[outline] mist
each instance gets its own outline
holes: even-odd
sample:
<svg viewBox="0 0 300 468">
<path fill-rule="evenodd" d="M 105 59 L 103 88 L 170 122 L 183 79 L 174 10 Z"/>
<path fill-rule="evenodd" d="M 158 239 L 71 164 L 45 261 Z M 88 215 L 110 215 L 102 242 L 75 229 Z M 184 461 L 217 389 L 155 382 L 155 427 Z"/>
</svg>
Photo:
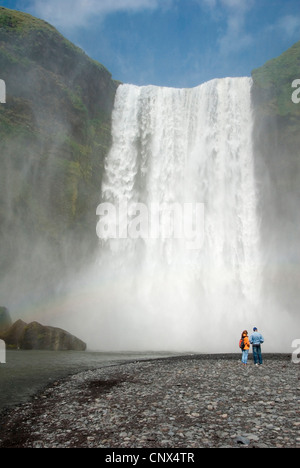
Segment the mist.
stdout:
<svg viewBox="0 0 300 468">
<path fill-rule="evenodd" d="M 238 352 L 238 341 L 242 331 L 247 328 L 250 335 L 254 326 L 259 328 L 265 339 L 264 351 L 269 352 L 289 352 L 299 324 L 296 314 L 297 290 L 290 283 L 290 292 L 285 289 L 289 281 L 281 261 L 288 258 L 287 251 L 294 255 L 296 244 L 291 243 L 288 226 L 277 219 L 278 204 L 265 159 L 252 160 L 252 150 L 259 142 L 255 133 L 255 121 L 246 106 L 250 105 L 251 80 L 247 79 L 232 80 L 216 80 L 194 90 L 165 90 L 152 87 L 123 87 L 123 97 L 116 102 L 113 123 L 113 144 L 106 160 L 104 177 L 99 192 L 99 201 L 118 200 L 125 198 L 147 201 L 145 197 L 152 190 L 159 192 L 165 202 L 167 196 L 174 197 L 173 188 L 178 186 L 183 175 L 172 167 L 174 153 L 181 168 L 180 157 L 187 158 L 177 149 L 182 147 L 182 135 L 176 137 L 181 143 L 160 161 L 153 155 L 153 147 L 158 145 L 155 133 L 162 125 L 160 120 L 153 126 L 153 115 L 166 121 L 164 140 L 168 143 L 166 115 L 182 115 L 189 94 L 197 109 L 190 108 L 189 114 L 198 113 L 197 94 L 205 110 L 200 119 L 209 115 L 207 106 L 228 93 L 234 97 L 248 93 L 248 102 L 242 100 L 239 110 L 246 113 L 239 124 L 248 128 L 229 129 L 228 135 L 219 136 L 220 147 L 210 146 L 216 136 L 203 132 L 205 139 L 201 144 L 197 131 L 187 146 L 193 154 L 193 144 L 204 149 L 204 160 L 196 152 L 190 168 L 194 172 L 204 171 L 208 179 L 201 180 L 207 191 L 197 193 L 206 203 L 205 234 L 206 242 L 201 252 L 187 251 L 179 240 L 113 239 L 99 242 L 92 255 L 84 255 L 85 238 L 75 241 L 67 238 L 61 246 L 67 260 L 71 249 L 76 245 L 77 266 L 75 271 L 68 267 L 65 271 L 57 268 L 46 244 L 36 244 L 33 253 L 34 263 L 24 254 L 19 265 L 18 274 L 13 283 L 10 274 L 2 284 L 7 291 L 9 285 L 15 284 L 13 295 L 6 293 L 7 301 L 17 313 L 66 329 L 87 342 L 89 350 L 106 351 L 156 351 L 213 353 Z M 222 145 L 231 138 L 232 131 L 239 135 L 242 144 L 236 146 L 236 140 L 232 139 L 231 150 L 234 159 L 226 161 L 222 183 L 209 166 L 212 150 L 215 155 L 222 155 Z M 230 207 L 219 209 L 214 200 L 221 201 L 223 196 Z M 189 171 L 185 174 L 189 187 L 197 183 Z M 165 178 L 165 171 L 157 164 L 167 164 L 169 180 Z M 286 196 L 285 206 L 293 207 L 293 198 Z M 224 184 L 229 180 L 237 184 L 234 191 Z M 241 200 L 241 212 L 236 211 L 233 201 Z M 229 114 L 221 114 L 219 132 L 223 132 L 223 118 Z M 244 159 L 244 166 L 251 166 L 246 175 L 240 163 Z M 45 264 L 48 278 L 39 275 Z M 171 113 L 169 106 L 175 103 L 177 109 Z M 119 116 L 125 112 L 124 128 Z M 129 138 L 129 147 L 124 143 L 125 133 Z M 31 263 L 30 276 L 24 273 Z M 208 122 L 216 112 L 213 106 Z M 132 112 L 132 121 L 130 125 L 128 112 Z M 96 237 L 96 215 L 93 228 Z M 133 132 L 137 132 L 138 139 L 132 138 Z M 243 217 L 240 227 L 235 222 Z M 25 296 L 26 308 L 21 302 Z M 139 97 L 134 105 L 134 95 Z M 160 107 L 164 100 L 165 110 Z M 249 134 L 253 140 L 252 144 L 248 139 Z M 208 195 L 207 185 L 212 188 Z M 297 256 L 294 263 L 297 271 Z M 232 201 L 227 192 L 232 193 Z M 246 115 L 248 124 L 243 120 Z"/>
<path fill-rule="evenodd" d="M 77 54 L 70 66 L 50 59 L 49 55 L 43 59 L 51 73 L 32 70 L 4 78 L 7 85 L 7 119 L 14 131 L 3 139 L 1 153 L 0 192 L 1 247 L 0 304 L 9 308 L 13 320 L 21 319 L 64 328 L 86 342 L 90 351 L 161 351 L 217 353 L 238 351 L 238 343 L 242 330 L 257 327 L 265 337 L 264 352 L 290 352 L 292 341 L 299 337 L 300 225 L 297 144 L 288 146 L 282 136 L 286 130 L 283 121 L 264 122 L 251 98 L 251 78 L 215 80 L 196 90 L 178 90 L 150 87 L 119 87 L 125 90 L 121 100 L 115 101 L 111 146 L 110 117 L 116 87 L 107 71 L 77 63 Z M 96 233 L 98 204 L 103 201 L 115 203 L 123 199 L 142 203 L 201 202 L 205 205 L 204 245 L 200 252 L 186 250 L 184 244 L 177 239 L 140 239 L 99 241 Z M 51 79 L 60 66 L 67 75 L 64 82 Z M 79 96 L 73 94 L 79 85 L 83 87 Z M 28 91 L 33 83 L 34 97 Z"/>
<path fill-rule="evenodd" d="M 74 278 L 83 266 L 92 262 L 98 244 L 94 229 L 95 211 L 100 196 L 103 158 L 110 143 L 110 119 L 116 87 L 109 72 L 105 68 L 93 61 L 81 50 L 66 40 L 51 25 L 23 13 L 2 9 L 1 13 L 9 26 L 1 28 L 1 39 L 5 52 L 0 55 L 1 76 L 6 84 L 6 104 L 1 105 L 0 212 L 0 301 L 8 307 L 13 319 L 36 320 L 50 326 L 56 315 L 55 303 L 70 278 Z M 52 314 L 43 313 L 46 304 L 52 304 Z M 10 24 L 17 24 L 19 28 L 11 29 Z"/>
</svg>

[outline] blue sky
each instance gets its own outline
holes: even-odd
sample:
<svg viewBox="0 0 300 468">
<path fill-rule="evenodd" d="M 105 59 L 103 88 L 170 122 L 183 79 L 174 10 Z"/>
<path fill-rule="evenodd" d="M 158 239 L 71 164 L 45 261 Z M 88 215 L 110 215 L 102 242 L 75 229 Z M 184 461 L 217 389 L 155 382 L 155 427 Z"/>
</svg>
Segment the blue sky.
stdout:
<svg viewBox="0 0 300 468">
<path fill-rule="evenodd" d="M 30 13 L 51 23 L 66 37 L 84 50 L 89 56 L 102 63 L 112 74 L 114 78 L 123 82 L 141 85 L 152 84 L 161 86 L 184 87 L 192 87 L 216 77 L 237 76 L 250 76 L 252 70 L 262 65 L 268 60 L 279 55 L 300 39 L 300 0 L 10 0 L 0 1 L 0 5 Z"/>
</svg>

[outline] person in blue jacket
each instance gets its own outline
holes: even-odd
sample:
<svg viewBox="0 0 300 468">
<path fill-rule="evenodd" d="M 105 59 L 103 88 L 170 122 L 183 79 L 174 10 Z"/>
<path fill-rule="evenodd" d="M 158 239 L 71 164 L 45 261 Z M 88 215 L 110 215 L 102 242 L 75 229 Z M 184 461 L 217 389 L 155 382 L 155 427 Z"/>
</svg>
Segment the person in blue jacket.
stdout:
<svg viewBox="0 0 300 468">
<path fill-rule="evenodd" d="M 254 363 L 256 366 L 264 364 L 263 363 L 261 348 L 261 344 L 264 343 L 264 339 L 262 335 L 258 332 L 258 330 L 255 326 L 253 329 L 253 333 L 250 337 L 249 339 L 251 346 L 252 344 L 253 356 Z"/>
</svg>

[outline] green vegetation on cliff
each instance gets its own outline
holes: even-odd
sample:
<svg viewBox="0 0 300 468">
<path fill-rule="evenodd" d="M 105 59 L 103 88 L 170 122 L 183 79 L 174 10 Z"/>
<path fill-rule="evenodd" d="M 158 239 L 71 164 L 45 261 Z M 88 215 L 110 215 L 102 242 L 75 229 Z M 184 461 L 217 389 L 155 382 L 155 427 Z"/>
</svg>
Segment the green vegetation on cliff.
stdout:
<svg viewBox="0 0 300 468">
<path fill-rule="evenodd" d="M 300 116 L 300 106 L 295 105 L 292 101 L 291 97 L 293 92 L 292 83 L 295 79 L 300 79 L 300 40 L 280 56 L 267 62 L 264 66 L 253 71 L 252 75 L 257 91 L 260 91 L 259 96 L 262 100 L 262 104 L 269 102 L 264 112 L 271 114 L 275 114 L 281 116 Z"/>
<path fill-rule="evenodd" d="M 269 61 L 262 67 L 253 71 L 252 75 L 254 84 L 253 89 L 253 97 L 256 121 L 255 136 L 260 142 L 260 149 L 265 158 L 270 158 L 267 162 L 268 169 L 276 175 L 276 183 L 280 183 L 283 189 L 289 191 L 294 190 L 299 193 L 300 145 L 300 105 L 292 102 L 292 95 L 295 90 L 292 86 L 293 81 L 300 78 L 300 42 L 298 42 L 279 57 Z"/>
<path fill-rule="evenodd" d="M 266 122 L 271 119 L 276 119 L 277 123 L 277 127 L 280 131 L 280 135 L 276 135 L 277 139 L 285 146 L 292 148 L 298 152 L 300 141 L 299 127 L 300 117 L 300 104 L 295 104 L 292 100 L 292 95 L 295 90 L 292 86 L 293 81 L 300 78 L 300 42 L 297 42 L 288 50 L 278 57 L 267 62 L 264 66 L 253 71 L 252 76 L 254 83 L 254 99 L 256 107 L 262 119 Z"/>
<path fill-rule="evenodd" d="M 18 256 L 18 249 L 25 248 L 19 244 L 26 236 L 34 245 L 39 238 L 52 245 L 57 256 L 61 257 L 60 246 L 64 239 L 89 235 L 87 244 L 96 244 L 95 228 L 96 224 L 95 211 L 99 200 L 104 158 L 110 146 L 111 124 L 111 115 L 117 83 L 113 81 L 109 72 L 100 64 L 91 59 L 80 49 L 68 41 L 51 25 L 30 15 L 0 7 L 0 78 L 6 82 L 7 103 L 0 106 L 0 137 L 1 143 L 0 166 L 0 244 L 6 246 L 0 253 L 0 275 Z"/>
<path fill-rule="evenodd" d="M 300 198 L 300 105 L 292 102 L 292 95 L 295 90 L 292 86 L 293 81 L 300 78 L 300 42 L 298 42 L 279 57 L 269 61 L 262 67 L 253 71 L 252 75 L 254 84 L 253 89 L 254 114 L 255 120 L 254 131 L 255 159 L 259 192 L 262 240 L 266 265 L 264 276 L 276 297 L 276 302 L 284 309 L 298 311 L 299 307 L 300 255 L 299 245 L 300 217 L 299 207 Z"/>
</svg>

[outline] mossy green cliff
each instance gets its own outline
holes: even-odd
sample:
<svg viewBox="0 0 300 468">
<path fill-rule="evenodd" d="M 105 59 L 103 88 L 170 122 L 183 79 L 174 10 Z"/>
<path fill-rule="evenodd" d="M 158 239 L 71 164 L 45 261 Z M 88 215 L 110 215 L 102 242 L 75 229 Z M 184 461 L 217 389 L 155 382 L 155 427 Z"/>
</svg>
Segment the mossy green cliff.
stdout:
<svg viewBox="0 0 300 468">
<path fill-rule="evenodd" d="M 39 242 L 53 246 L 52 251 L 61 259 L 61 244 L 70 237 L 87 238 L 86 248 L 96 245 L 95 227 L 96 223 L 95 212 L 99 199 L 104 158 L 110 146 L 111 114 L 117 85 L 103 66 L 89 58 L 83 51 L 69 42 L 51 25 L 29 15 L 0 7 L 0 78 L 6 82 L 7 103 L 0 106 L 0 135 L 1 145 L 0 168 L 0 242 L 7 247 L 1 250 L 0 257 L 1 265 L 0 274 L 18 258 L 22 240 L 26 237 L 34 243 Z M 69 254 L 75 257 L 78 252 L 71 248 Z"/>
<path fill-rule="evenodd" d="M 300 79 L 300 42 L 297 43 L 279 57 L 269 61 L 262 67 L 253 71 L 252 75 L 254 83 L 253 90 L 254 116 L 254 141 L 255 157 L 260 205 L 261 227 L 265 266 L 264 276 L 267 280 L 265 286 L 275 292 L 276 303 L 289 310 L 299 310 L 300 255 L 299 242 L 300 220 L 300 103 L 293 102 L 292 95 L 295 90 L 292 86 L 293 81 Z"/>
<path fill-rule="evenodd" d="M 292 86 L 293 81 L 300 78 L 300 40 L 280 56 L 267 62 L 264 66 L 253 71 L 252 76 L 254 83 L 254 91 L 253 96 L 255 105 L 260 114 L 261 123 L 267 123 L 274 120 L 281 131 L 280 140 L 284 145 L 295 149 L 299 148 L 300 137 L 299 132 L 300 105 L 292 101 L 292 95 L 295 90 Z"/>
</svg>

